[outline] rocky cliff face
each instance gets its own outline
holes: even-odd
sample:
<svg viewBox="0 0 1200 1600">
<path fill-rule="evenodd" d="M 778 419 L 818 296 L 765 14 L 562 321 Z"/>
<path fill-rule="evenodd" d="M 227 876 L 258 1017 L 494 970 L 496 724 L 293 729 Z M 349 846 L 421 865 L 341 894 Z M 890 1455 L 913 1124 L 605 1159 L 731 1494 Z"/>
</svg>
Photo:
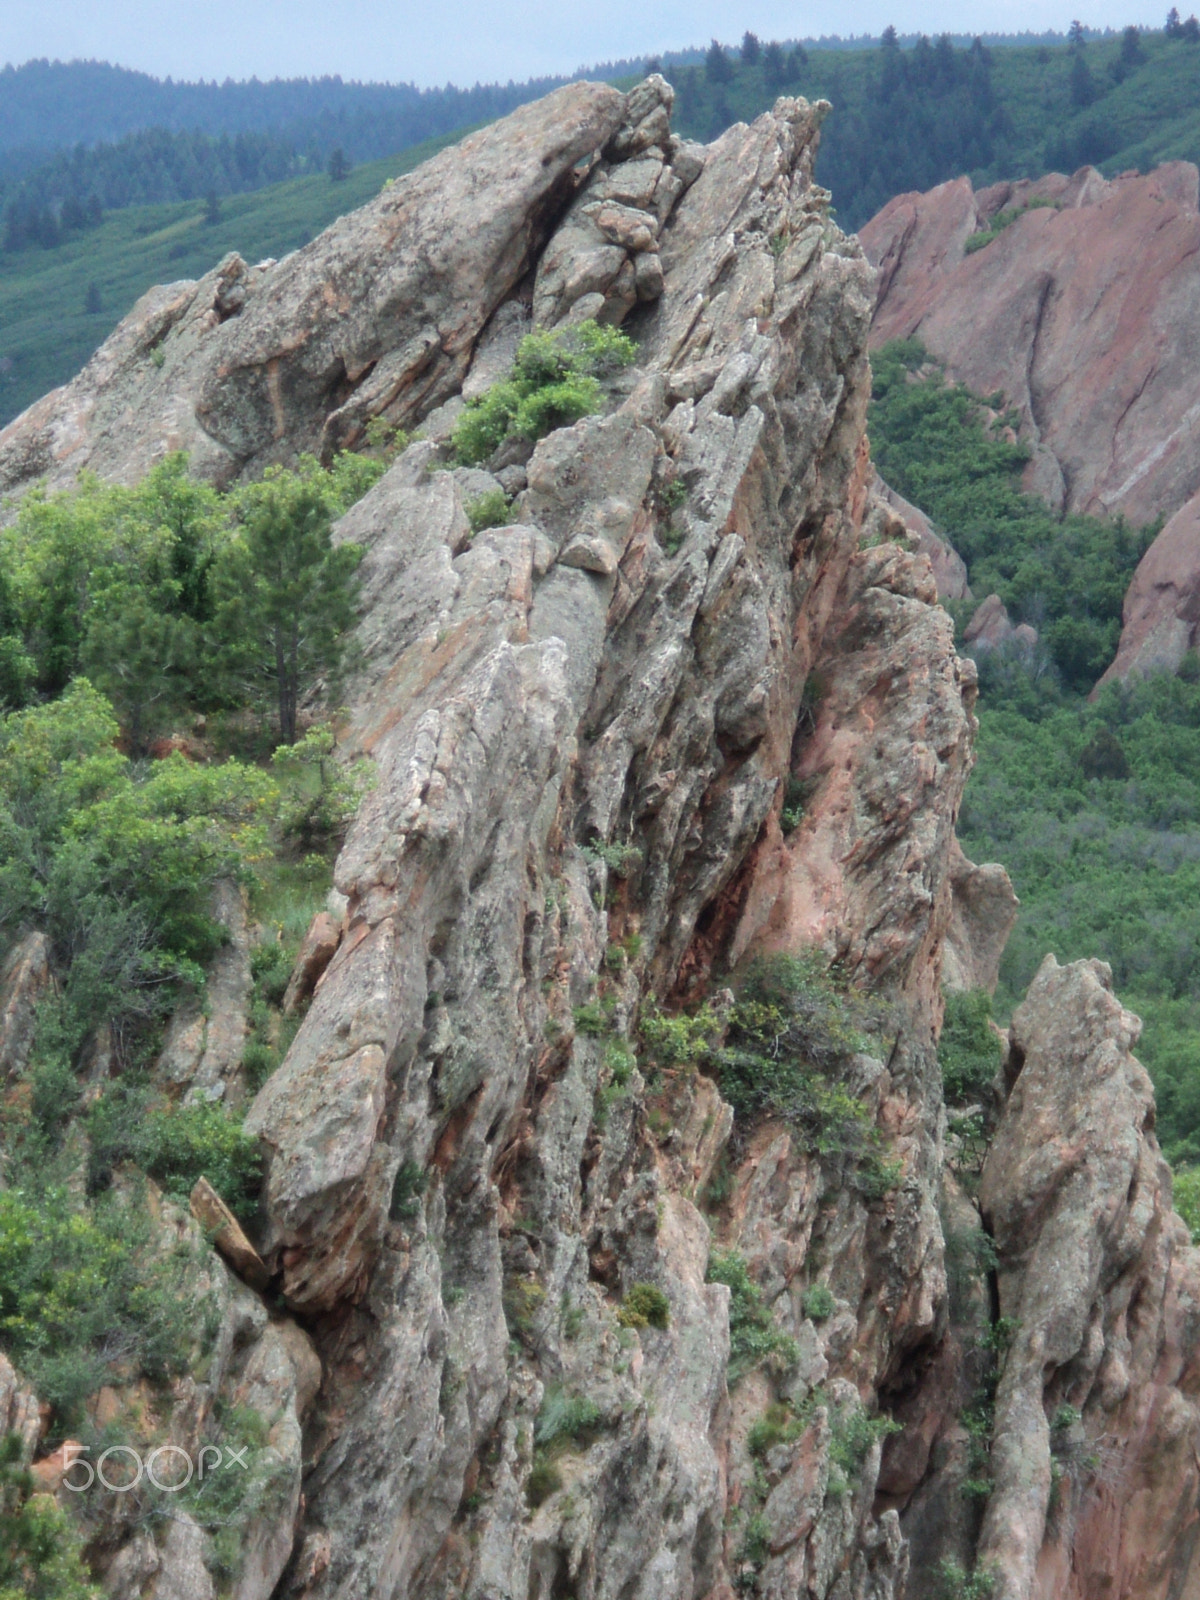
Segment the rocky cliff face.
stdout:
<svg viewBox="0 0 1200 1600">
<path fill-rule="evenodd" d="M 980 1519 L 959 1493 L 973 1351 L 1001 1311 L 1019 1324 L 995 1401 L 995 1473 L 980 1546 L 1011 1597 L 1061 1593 L 1133 1597 L 1139 1563 L 1158 1562 L 1163 1596 L 1181 1594 L 1191 1545 L 1153 1532 L 1194 1516 L 1189 1252 L 1170 1206 L 1129 1021 L 1092 967 L 1044 970 L 1012 1032 L 1007 1098 L 976 1208 L 945 1174 L 946 1126 L 936 1054 L 943 976 L 988 983 L 1015 906 L 1003 870 L 966 864 L 952 831 L 972 755 L 974 667 L 956 657 L 929 561 L 887 539 L 895 517 L 874 498 L 863 432 L 873 272 L 811 179 L 821 108 L 790 99 L 702 151 L 671 138 L 669 87 L 653 78 L 629 95 L 576 85 L 466 141 L 289 260 L 148 296 L 77 381 L 11 426 L 2 445 L 9 486 L 80 467 L 133 477 L 162 449 L 189 444 L 199 469 L 225 479 L 302 448 L 352 441 L 372 414 L 426 429 L 338 529 L 365 546 L 361 659 L 345 740 L 379 771 L 336 865 L 337 909 L 312 934 L 326 967 L 290 1053 L 248 1111 L 269 1158 L 262 1256 L 273 1310 L 213 1257 L 226 1307 L 213 1368 L 179 1400 L 172 1426 L 185 1433 L 207 1405 L 251 1392 L 275 1421 L 276 1496 L 264 1502 L 231 1590 L 242 1600 L 422 1597 L 729 1600 L 733 1593 L 884 1600 L 930 1594 L 943 1557 L 971 1560 Z M 637 1019 L 711 1003 L 711 1029 L 727 1025 L 734 983 L 757 956 L 818 950 L 885 1016 L 876 1053 L 843 1049 L 824 1092 L 875 1156 L 870 1169 L 774 1110 L 739 1118 L 685 1052 L 653 1064 Z M 521 331 L 589 316 L 622 321 L 638 335 L 638 366 L 609 385 L 607 409 L 477 470 L 452 467 L 444 442 L 462 400 L 504 371 Z M 102 1555 L 109 1592 L 143 1599 L 215 1594 L 197 1531 L 176 1518 L 165 1532 L 117 1526 Z M 1073 1403 L 1100 1465 L 1081 1446 L 1070 1485 L 1051 1506 L 1052 1408 Z M 994 1233 L 999 1273 L 952 1297 L 946 1239 L 979 1238 Z M 515 522 L 470 538 L 466 500 L 500 484 L 517 495 Z M 32 949 L 10 967 L 13 1016 L 37 973 Z M 33 1415 L 14 1380 L 4 1392 L 20 1427 Z M 879 1411 L 905 1424 L 884 1450 Z"/>
<path fill-rule="evenodd" d="M 993 186 L 976 194 L 966 178 L 893 200 L 862 230 L 863 247 L 880 272 L 873 341 L 917 336 L 955 379 L 986 395 L 1000 390 L 1022 416 L 1022 435 L 1034 446 L 1026 486 L 1063 510 L 1124 515 L 1134 523 L 1170 519 L 1135 578 L 1126 603 L 1124 635 L 1111 675 L 1176 667 L 1196 642 L 1200 602 L 1200 549 L 1196 495 L 1200 485 L 1200 381 L 1194 352 L 1200 332 L 1200 221 L 1197 168 L 1177 161 L 1148 174 L 1105 180 L 1094 170 Z M 966 253 L 967 241 L 1011 210 L 1019 214 L 981 249 Z"/>
</svg>

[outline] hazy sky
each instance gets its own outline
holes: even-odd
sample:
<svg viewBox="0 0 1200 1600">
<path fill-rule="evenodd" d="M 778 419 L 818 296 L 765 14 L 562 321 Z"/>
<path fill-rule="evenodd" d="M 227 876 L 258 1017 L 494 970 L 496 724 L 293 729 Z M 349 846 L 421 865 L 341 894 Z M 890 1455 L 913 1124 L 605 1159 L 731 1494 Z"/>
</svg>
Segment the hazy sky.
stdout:
<svg viewBox="0 0 1200 1600">
<path fill-rule="evenodd" d="M 878 33 L 891 21 L 903 32 L 1064 30 L 1076 14 L 1092 27 L 1120 26 L 1132 21 L 1160 26 L 1169 0 L 1152 9 L 1140 0 L 859 0 L 664 0 L 601 0 L 598 5 L 569 0 L 313 0 L 241 0 L 232 7 L 207 0 L 0 0 L 0 62 L 18 63 L 33 57 L 93 57 L 179 78 L 269 77 L 339 73 L 346 78 L 464 84 L 571 72 L 582 64 L 702 43 L 713 36 L 732 43 L 748 28 L 765 38 Z"/>
</svg>

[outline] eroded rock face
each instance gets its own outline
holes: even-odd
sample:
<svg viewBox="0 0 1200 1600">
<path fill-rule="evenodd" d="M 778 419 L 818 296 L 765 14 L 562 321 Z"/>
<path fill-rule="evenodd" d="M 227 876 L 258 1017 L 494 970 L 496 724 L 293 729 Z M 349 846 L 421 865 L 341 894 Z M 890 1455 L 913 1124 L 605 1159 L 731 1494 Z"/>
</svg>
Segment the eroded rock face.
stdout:
<svg viewBox="0 0 1200 1600">
<path fill-rule="evenodd" d="M 862 231 L 863 245 L 881 273 L 872 340 L 917 336 L 955 379 L 986 395 L 999 390 L 1022 417 L 1021 434 L 1034 446 L 1025 486 L 1063 510 L 1123 515 L 1137 525 L 1161 516 L 1169 520 L 1138 568 L 1127 596 L 1120 650 L 1104 678 L 1175 669 L 1197 642 L 1200 614 L 1200 378 L 1193 344 L 1200 319 L 1198 172 L 1190 163 L 1175 161 L 1150 173 L 1105 180 L 1094 170 L 996 185 L 975 194 L 966 178 L 892 200 Z M 966 241 L 1006 208 L 1023 212 L 982 249 L 966 255 Z"/>
<path fill-rule="evenodd" d="M 1171 1207 L 1170 1176 L 1154 1138 L 1152 1085 L 1132 1053 L 1141 1025 L 1113 996 L 1109 968 L 1096 961 L 1061 967 L 1049 955 L 1013 1019 L 1009 1074 L 1017 1074 L 984 1169 L 979 1199 L 998 1249 L 1000 1307 L 1015 1327 L 997 1394 L 992 1456 L 994 1489 L 984 1518 L 979 1560 L 996 1566 L 1001 1600 L 1079 1600 L 1100 1595 L 1142 1600 L 1191 1593 L 1197 1581 L 1194 1560 L 1200 1422 L 1194 1366 L 1200 1323 L 1200 1258 Z"/>
</svg>

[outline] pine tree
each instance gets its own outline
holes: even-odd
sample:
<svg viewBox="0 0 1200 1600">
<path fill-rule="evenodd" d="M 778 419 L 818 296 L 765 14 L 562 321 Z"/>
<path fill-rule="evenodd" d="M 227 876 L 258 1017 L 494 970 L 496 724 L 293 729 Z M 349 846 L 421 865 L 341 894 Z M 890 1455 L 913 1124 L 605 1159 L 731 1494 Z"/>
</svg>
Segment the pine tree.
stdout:
<svg viewBox="0 0 1200 1600">
<path fill-rule="evenodd" d="M 751 66 L 757 63 L 760 58 L 761 50 L 759 39 L 752 31 L 746 31 L 743 36 L 740 49 L 741 58 L 744 63 Z"/>
<path fill-rule="evenodd" d="M 705 63 L 706 74 L 711 82 L 721 84 L 730 82 L 733 77 L 733 68 L 722 46 L 714 38 L 706 54 Z"/>
</svg>

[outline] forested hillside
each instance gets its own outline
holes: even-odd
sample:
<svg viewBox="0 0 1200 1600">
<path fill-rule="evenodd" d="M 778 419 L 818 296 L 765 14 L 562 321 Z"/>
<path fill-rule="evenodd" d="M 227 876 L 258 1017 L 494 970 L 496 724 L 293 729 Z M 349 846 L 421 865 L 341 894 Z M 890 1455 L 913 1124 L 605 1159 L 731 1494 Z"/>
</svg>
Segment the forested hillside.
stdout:
<svg viewBox="0 0 1200 1600">
<path fill-rule="evenodd" d="M 872 449 L 881 471 L 897 489 L 920 505 L 966 558 L 976 600 L 998 591 L 1013 615 L 1039 629 L 1038 647 L 981 651 L 978 760 L 967 789 L 958 830 L 968 856 L 1007 866 L 1022 906 L 1003 959 L 996 1009 L 1002 1017 L 1023 994 L 1047 950 L 1063 961 L 1095 955 L 1111 963 L 1117 993 L 1147 1024 L 1139 1051 L 1156 1084 L 1160 1139 L 1172 1162 L 1200 1162 L 1200 951 L 1195 938 L 1195 907 L 1200 890 L 1200 663 L 1189 660 L 1180 676 L 1111 684 L 1092 702 L 1087 693 L 1115 648 L 1122 596 L 1151 532 L 1079 516 L 1059 519 L 1017 487 L 1024 450 L 994 437 L 989 404 L 949 385 L 917 345 L 888 345 L 873 357 Z M 964 623 L 973 607 L 955 607 Z"/>
</svg>

